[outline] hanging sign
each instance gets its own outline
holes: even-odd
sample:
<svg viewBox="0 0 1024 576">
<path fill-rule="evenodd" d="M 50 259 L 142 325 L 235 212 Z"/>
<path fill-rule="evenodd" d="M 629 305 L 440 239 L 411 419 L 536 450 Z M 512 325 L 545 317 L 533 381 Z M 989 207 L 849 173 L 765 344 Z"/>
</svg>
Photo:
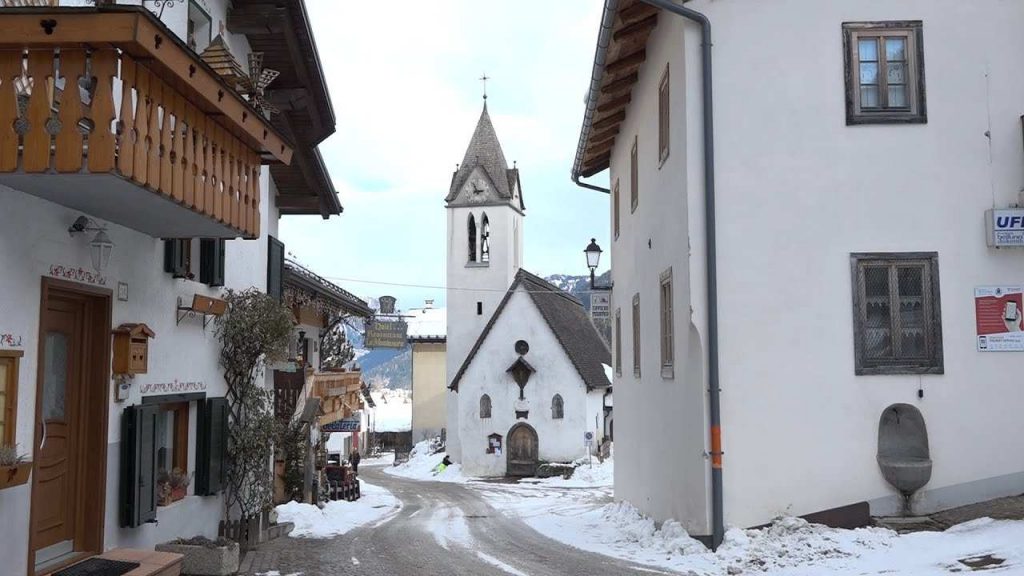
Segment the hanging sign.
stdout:
<svg viewBox="0 0 1024 576">
<path fill-rule="evenodd" d="M 611 296 L 609 292 L 603 291 L 599 292 L 591 292 L 591 304 L 590 311 L 592 319 L 608 319 L 610 316 L 610 300 Z"/>
<path fill-rule="evenodd" d="M 1008 286 L 978 287 L 975 292 L 975 300 L 978 350 L 984 352 L 997 351 L 1024 351 L 1024 285 Z"/>
<path fill-rule="evenodd" d="M 360 429 L 360 418 L 345 418 L 343 419 L 328 423 L 321 426 L 321 432 L 358 432 Z"/>
<path fill-rule="evenodd" d="M 1011 209 L 998 209 L 988 210 L 986 214 L 986 221 L 988 236 L 988 245 L 992 247 L 1024 247 L 1024 208 L 1015 208 Z"/>
<path fill-rule="evenodd" d="M 407 343 L 407 322 L 398 320 L 388 320 L 374 319 L 367 322 L 365 326 L 365 333 L 364 344 L 366 348 L 404 348 Z"/>
</svg>

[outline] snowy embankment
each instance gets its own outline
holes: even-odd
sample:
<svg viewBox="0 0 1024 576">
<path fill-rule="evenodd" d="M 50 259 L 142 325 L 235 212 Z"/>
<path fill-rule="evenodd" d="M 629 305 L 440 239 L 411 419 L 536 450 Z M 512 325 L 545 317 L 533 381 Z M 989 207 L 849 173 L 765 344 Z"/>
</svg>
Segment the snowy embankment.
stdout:
<svg viewBox="0 0 1024 576">
<path fill-rule="evenodd" d="M 292 522 L 296 526 L 289 536 L 301 538 L 325 539 L 344 534 L 353 529 L 388 518 L 397 513 L 401 507 L 401 502 L 388 491 L 361 480 L 361 498 L 355 502 L 339 501 L 331 501 L 322 509 L 310 504 L 291 502 L 276 507 L 279 522 Z"/>
<path fill-rule="evenodd" d="M 957 526 L 939 534 L 930 532 L 902 535 L 883 528 L 840 530 L 810 524 L 798 518 L 781 518 L 765 529 L 754 530 L 730 529 L 716 554 L 688 535 L 679 522 L 667 521 L 658 526 L 627 503 L 613 503 L 611 484 L 603 485 L 605 472 L 595 464 L 594 481 L 588 489 L 580 468 L 574 475 L 577 488 L 573 488 L 573 480 L 551 479 L 514 485 L 473 484 L 494 507 L 518 518 L 545 536 L 583 550 L 682 573 L 715 576 L 742 574 L 764 574 L 798 576 L 881 574 L 907 576 L 923 576 L 972 571 L 969 563 L 978 561 L 1001 574 L 1024 575 L 1024 521 L 994 521 L 986 518 Z"/>
<path fill-rule="evenodd" d="M 425 440 L 416 444 L 410 453 L 409 460 L 396 466 L 383 469 L 387 474 L 414 480 L 456 483 L 465 483 L 471 480 L 461 474 L 461 464 L 452 464 L 442 471 L 438 473 L 437 468 L 444 458 L 445 452 L 434 454 L 434 449 L 430 440 Z"/>
</svg>

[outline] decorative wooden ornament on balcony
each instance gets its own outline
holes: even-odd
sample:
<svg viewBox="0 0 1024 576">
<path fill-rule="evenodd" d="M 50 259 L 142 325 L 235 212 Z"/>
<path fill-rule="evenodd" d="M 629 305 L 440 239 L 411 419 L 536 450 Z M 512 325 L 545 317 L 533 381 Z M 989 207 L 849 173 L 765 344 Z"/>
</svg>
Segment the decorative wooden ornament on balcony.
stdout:
<svg viewBox="0 0 1024 576">
<path fill-rule="evenodd" d="M 237 88 L 248 80 L 247 76 L 239 63 L 232 54 L 226 45 L 222 36 L 217 35 L 199 57 L 207 64 L 220 76 L 226 80 L 232 86 Z"/>
<path fill-rule="evenodd" d="M 246 96 L 251 104 L 264 115 L 268 116 L 279 112 L 278 108 L 268 102 L 265 97 L 265 88 L 279 76 L 279 71 L 263 67 L 263 52 L 250 52 L 248 57 L 249 69 L 249 76 L 242 79 L 241 86 L 242 94 Z"/>
</svg>

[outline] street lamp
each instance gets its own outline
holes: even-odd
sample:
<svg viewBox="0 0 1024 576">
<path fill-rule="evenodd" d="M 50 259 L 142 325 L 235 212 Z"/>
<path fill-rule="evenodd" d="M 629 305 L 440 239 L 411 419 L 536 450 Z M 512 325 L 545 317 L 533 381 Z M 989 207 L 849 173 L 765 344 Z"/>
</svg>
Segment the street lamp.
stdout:
<svg viewBox="0 0 1024 576">
<path fill-rule="evenodd" d="M 612 282 L 605 286 L 595 286 L 595 272 L 599 264 L 601 255 L 603 251 L 596 242 L 596 239 L 592 238 L 590 243 L 584 251 L 587 261 L 587 265 L 590 270 L 590 286 L 592 291 L 607 290 L 612 290 Z"/>
</svg>

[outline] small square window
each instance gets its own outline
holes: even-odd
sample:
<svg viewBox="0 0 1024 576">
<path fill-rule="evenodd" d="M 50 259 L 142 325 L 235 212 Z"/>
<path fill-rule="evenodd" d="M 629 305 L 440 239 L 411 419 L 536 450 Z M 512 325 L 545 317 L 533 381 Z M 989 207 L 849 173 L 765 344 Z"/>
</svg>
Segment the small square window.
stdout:
<svg viewBox="0 0 1024 576">
<path fill-rule="evenodd" d="M 938 258 L 936 253 L 891 253 L 887 254 L 851 254 L 854 302 L 855 373 L 859 375 L 890 374 L 942 374 L 944 370 L 939 289 Z"/>
<path fill-rule="evenodd" d="M 922 21 L 900 21 L 893 22 L 843 23 L 845 57 L 847 124 L 927 123 Z"/>
</svg>

